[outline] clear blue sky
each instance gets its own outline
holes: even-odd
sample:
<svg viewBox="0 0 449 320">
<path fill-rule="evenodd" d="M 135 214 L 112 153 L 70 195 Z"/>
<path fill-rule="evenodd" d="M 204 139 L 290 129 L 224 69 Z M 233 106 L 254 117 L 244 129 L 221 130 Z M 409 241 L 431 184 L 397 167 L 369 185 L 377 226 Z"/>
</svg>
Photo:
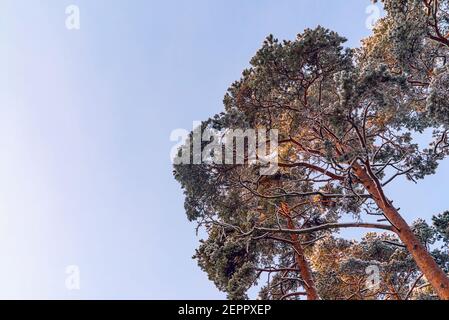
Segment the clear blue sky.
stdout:
<svg viewBox="0 0 449 320">
<path fill-rule="evenodd" d="M 356 46 L 370 31 L 365 27 L 367 0 L 270 0 L 193 0 L 189 1 L 109 0 L 1 0 L 0 8 L 0 298 L 138 298 L 160 299 L 165 298 L 223 298 L 191 258 L 198 241 L 193 225 L 187 222 L 183 209 L 183 196 L 172 175 L 169 153 L 173 143 L 169 141 L 170 132 L 177 128 L 191 128 L 192 121 L 205 119 L 222 109 L 222 97 L 229 84 L 235 81 L 269 32 L 282 39 L 291 39 L 305 28 L 320 24 L 338 31 L 349 39 L 348 46 Z M 410 221 L 417 217 L 428 217 L 449 207 L 447 190 L 443 186 L 449 176 L 449 167 L 447 162 L 439 173 L 416 186 L 404 183 L 391 187 L 390 193 Z M 81 31 L 68 31 L 65 27 L 65 7 L 70 4 L 78 5 L 81 13 Z M 65 287 L 66 265 L 79 265 L 81 273 L 81 291 L 68 291 Z"/>
</svg>

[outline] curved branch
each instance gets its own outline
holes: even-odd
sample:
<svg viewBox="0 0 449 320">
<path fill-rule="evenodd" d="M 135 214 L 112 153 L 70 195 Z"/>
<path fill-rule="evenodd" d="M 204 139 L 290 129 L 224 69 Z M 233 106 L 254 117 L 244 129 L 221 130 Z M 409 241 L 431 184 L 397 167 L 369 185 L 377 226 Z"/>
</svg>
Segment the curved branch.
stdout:
<svg viewBox="0 0 449 320">
<path fill-rule="evenodd" d="M 304 167 L 309 169 L 315 171 L 319 172 L 335 180 L 342 181 L 346 180 L 344 176 L 342 176 L 338 175 L 320 167 L 315 165 L 303 162 L 298 162 L 300 163 L 290 163 L 292 164 L 286 163 L 279 163 L 278 166 L 282 168 L 289 168 Z"/>
<path fill-rule="evenodd" d="M 292 234 L 305 234 L 314 232 L 318 231 L 334 229 L 353 228 L 360 228 L 379 229 L 394 232 L 394 228 L 390 225 L 371 223 L 357 223 L 330 223 L 317 226 L 309 228 L 299 229 L 286 229 L 282 228 L 278 229 L 273 228 L 255 227 L 254 230 L 257 231 L 270 232 L 274 232 Z"/>
<path fill-rule="evenodd" d="M 280 300 L 284 300 L 290 297 L 303 296 L 308 295 L 304 292 L 296 292 L 292 293 L 286 294 L 280 298 Z"/>
</svg>

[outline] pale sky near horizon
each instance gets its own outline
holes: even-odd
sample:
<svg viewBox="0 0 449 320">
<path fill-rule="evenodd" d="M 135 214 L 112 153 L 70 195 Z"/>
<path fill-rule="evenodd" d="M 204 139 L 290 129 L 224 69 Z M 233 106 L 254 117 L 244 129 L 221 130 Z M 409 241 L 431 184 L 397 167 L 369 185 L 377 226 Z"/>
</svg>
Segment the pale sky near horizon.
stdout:
<svg viewBox="0 0 449 320">
<path fill-rule="evenodd" d="M 158 1 L 146 0 L 0 0 L 0 298 L 117 299 L 221 299 L 226 296 L 217 290 L 191 258 L 198 243 L 195 228 L 185 217 L 182 192 L 173 177 L 169 154 L 174 143 L 169 140 L 171 131 L 178 128 L 191 129 L 193 121 L 206 119 L 223 109 L 222 98 L 228 86 L 237 79 L 266 36 L 271 33 L 281 39 L 292 39 L 305 28 L 321 25 L 337 31 L 348 39 L 348 46 L 354 47 L 371 32 L 366 27 L 368 0 L 225 0 Z M 409 221 L 441 212 L 449 208 L 448 192 L 443 186 L 449 176 L 449 164 L 446 160 L 437 174 L 416 185 L 406 182 L 395 184 L 388 191 Z M 71 32 L 65 28 L 65 8 L 72 3 L 80 8 L 81 30 Z M 80 266 L 81 290 L 67 290 L 65 268 L 70 265 Z"/>
</svg>

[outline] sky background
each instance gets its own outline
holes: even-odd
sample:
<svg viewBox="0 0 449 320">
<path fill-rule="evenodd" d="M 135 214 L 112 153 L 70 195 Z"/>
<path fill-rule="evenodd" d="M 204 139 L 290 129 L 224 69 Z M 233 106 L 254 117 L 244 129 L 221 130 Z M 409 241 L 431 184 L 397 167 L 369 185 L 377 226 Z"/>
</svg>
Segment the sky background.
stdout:
<svg viewBox="0 0 449 320">
<path fill-rule="evenodd" d="M 0 0 L 0 298 L 117 299 L 221 299 L 226 296 L 217 290 L 191 258 L 198 243 L 193 224 L 188 223 L 184 213 L 182 192 L 173 178 L 169 154 L 174 143 L 169 140 L 170 133 L 177 128 L 191 129 L 193 121 L 206 119 L 223 109 L 222 98 L 228 86 L 237 79 L 266 36 L 271 33 L 281 39 L 292 39 L 305 28 L 321 25 L 337 31 L 348 38 L 348 46 L 354 47 L 371 32 L 366 27 L 368 0 L 270 0 L 193 0 L 189 1 L 109 0 Z M 441 212 L 449 208 L 448 190 L 444 187 L 449 176 L 449 164 L 446 160 L 437 174 L 416 185 L 404 182 L 392 185 L 388 191 L 409 221 Z M 65 8 L 72 3 L 80 7 L 81 27 L 80 31 L 68 31 L 65 26 Z M 81 290 L 67 291 L 65 269 L 69 265 L 80 266 Z"/>
</svg>

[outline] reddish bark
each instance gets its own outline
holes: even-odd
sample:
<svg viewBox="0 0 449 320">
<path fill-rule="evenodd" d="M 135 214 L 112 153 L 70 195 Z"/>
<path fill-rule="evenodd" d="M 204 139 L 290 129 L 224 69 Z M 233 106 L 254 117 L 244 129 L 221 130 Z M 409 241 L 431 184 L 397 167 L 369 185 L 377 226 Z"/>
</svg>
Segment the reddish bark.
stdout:
<svg viewBox="0 0 449 320">
<path fill-rule="evenodd" d="M 296 263 L 300 271 L 301 277 L 305 284 L 304 287 L 308 300 L 319 300 L 319 296 L 317 292 L 311 269 L 309 264 L 305 257 L 304 249 L 301 244 L 300 237 L 298 234 L 290 234 L 291 241 L 296 253 L 295 255 Z M 287 219 L 287 225 L 290 230 L 296 230 L 296 226 L 290 214 L 290 209 L 284 202 L 282 205 L 282 210 L 284 214 Z"/>
<path fill-rule="evenodd" d="M 385 195 L 379 180 L 371 173 L 369 167 L 363 167 L 359 165 L 354 165 L 353 167 L 355 174 L 364 186 L 369 194 L 371 195 L 378 206 L 383 212 L 385 216 L 393 226 L 395 231 L 410 253 L 413 257 L 417 265 L 428 281 L 432 286 L 440 298 L 444 300 L 449 300 L 449 278 L 438 265 L 424 246 L 415 235 L 407 223 L 398 211 L 392 204 Z"/>
</svg>

